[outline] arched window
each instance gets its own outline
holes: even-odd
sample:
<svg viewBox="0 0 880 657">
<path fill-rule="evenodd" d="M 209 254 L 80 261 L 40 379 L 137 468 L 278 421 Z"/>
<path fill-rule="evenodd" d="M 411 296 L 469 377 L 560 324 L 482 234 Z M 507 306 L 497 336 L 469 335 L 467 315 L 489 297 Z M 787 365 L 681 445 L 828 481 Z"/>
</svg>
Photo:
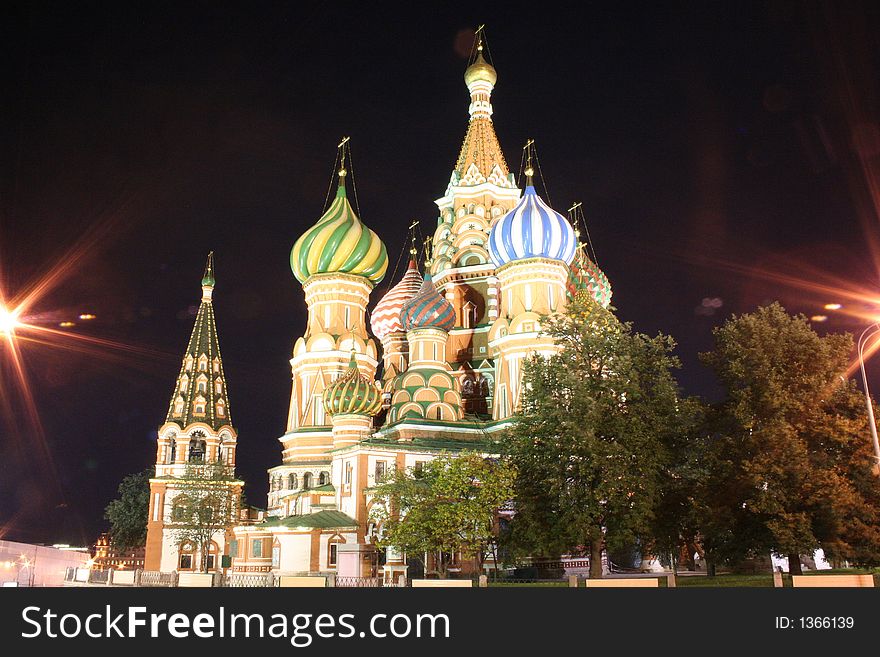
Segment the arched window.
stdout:
<svg viewBox="0 0 880 657">
<path fill-rule="evenodd" d="M 221 394 L 223 389 L 223 386 L 222 381 L 219 377 L 215 379 L 215 391 L 217 394 Z"/>
<path fill-rule="evenodd" d="M 328 484 L 329 482 L 329 473 L 325 471 L 324 471 L 319 474 L 319 486 L 323 486 Z"/>
<path fill-rule="evenodd" d="M 186 392 L 187 388 L 188 388 L 189 378 L 185 373 L 181 378 L 180 383 L 180 389 L 179 387 L 180 392 Z"/>
<path fill-rule="evenodd" d="M 193 570 L 195 566 L 194 559 L 194 548 L 192 544 L 188 542 L 185 542 L 181 544 L 179 552 L 179 557 L 178 570 Z"/>
<path fill-rule="evenodd" d="M 303 489 L 306 490 L 310 489 L 312 486 L 312 473 L 305 473 L 303 476 Z"/>
<path fill-rule="evenodd" d="M 179 522 L 185 519 L 186 514 L 186 510 L 184 505 L 182 501 L 175 501 L 172 507 L 171 520 L 175 522 Z"/>
<path fill-rule="evenodd" d="M 185 360 L 185 370 L 187 371 L 191 371 L 192 369 L 193 363 L 193 359 L 192 355 L 187 355 L 186 359 Z"/>
<path fill-rule="evenodd" d="M 200 462 L 204 460 L 207 450 L 207 446 L 203 434 L 196 432 L 192 437 L 190 441 L 188 460 L 191 462 Z"/>
<path fill-rule="evenodd" d="M 176 440 L 172 437 L 170 440 L 168 450 L 168 456 L 167 463 L 172 465 L 175 461 L 176 455 Z"/>
<path fill-rule="evenodd" d="M 193 405 L 193 411 L 195 415 L 199 416 L 204 416 L 206 412 L 206 402 L 203 397 L 199 396 L 194 400 Z"/>
<path fill-rule="evenodd" d="M 288 488 L 292 490 L 296 489 L 298 484 L 297 477 L 296 473 L 290 473 L 288 477 Z"/>
<path fill-rule="evenodd" d="M 203 375 L 198 378 L 197 383 L 197 391 L 200 393 L 207 393 L 207 378 Z"/>
<path fill-rule="evenodd" d="M 203 371 L 203 372 L 208 370 L 208 361 L 207 357 L 203 354 L 199 359 L 198 367 L 199 371 Z"/>
<path fill-rule="evenodd" d="M 218 417 L 223 418 L 226 414 L 225 409 L 225 405 L 222 399 L 217 402 L 216 407 L 216 413 Z"/>
<path fill-rule="evenodd" d="M 178 396 L 175 401 L 174 410 L 173 414 L 176 416 L 182 415 L 185 403 L 183 397 Z"/>
<path fill-rule="evenodd" d="M 213 370 L 215 373 L 219 373 L 220 369 L 220 363 L 219 358 L 215 357 L 213 361 Z"/>
</svg>

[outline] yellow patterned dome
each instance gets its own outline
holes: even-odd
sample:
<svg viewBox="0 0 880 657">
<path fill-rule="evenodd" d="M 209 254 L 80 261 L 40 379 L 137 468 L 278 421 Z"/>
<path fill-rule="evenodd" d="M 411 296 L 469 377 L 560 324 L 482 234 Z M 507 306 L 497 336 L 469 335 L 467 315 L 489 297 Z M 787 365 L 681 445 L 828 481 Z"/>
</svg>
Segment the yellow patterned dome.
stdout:
<svg viewBox="0 0 880 657">
<path fill-rule="evenodd" d="M 387 271 L 388 261 L 386 247 L 378 236 L 360 221 L 347 199 L 344 184 L 340 184 L 336 197 L 328 209 L 315 225 L 297 240 L 291 252 L 291 268 L 296 278 L 303 284 L 311 275 L 326 273 L 344 273 L 362 276 L 375 283 L 381 281 Z"/>
<path fill-rule="evenodd" d="M 381 408 L 382 404 L 381 390 L 359 372 L 354 353 L 352 353 L 348 370 L 324 390 L 322 399 L 325 410 L 331 416 L 339 414 L 354 414 L 370 416 L 376 415 Z"/>
</svg>

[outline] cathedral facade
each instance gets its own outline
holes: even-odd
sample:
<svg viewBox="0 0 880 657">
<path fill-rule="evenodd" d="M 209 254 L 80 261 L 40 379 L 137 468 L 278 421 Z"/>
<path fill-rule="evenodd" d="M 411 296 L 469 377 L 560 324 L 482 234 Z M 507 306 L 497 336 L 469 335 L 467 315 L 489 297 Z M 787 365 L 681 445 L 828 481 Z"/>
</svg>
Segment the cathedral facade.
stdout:
<svg viewBox="0 0 880 657">
<path fill-rule="evenodd" d="M 280 464 L 270 469 L 267 511 L 259 521 L 242 522 L 215 543 L 231 572 L 334 573 L 352 555 L 371 566 L 357 573 L 390 577 L 406 570 L 406 556 L 389 547 L 377 562 L 375 544 L 383 529 L 371 520 L 372 491 L 392 469 L 417 469 L 439 455 L 471 450 L 490 455 L 493 436 L 510 424 L 519 404 L 523 361 L 532 354 L 553 355 L 557 346 L 541 332 L 542 317 L 562 311 L 574 294 L 587 294 L 606 307 L 611 300 L 608 280 L 587 255 L 574 226 L 535 192 L 531 162 L 526 164 L 524 190 L 508 167 L 495 132 L 491 96 L 498 77 L 478 41 L 464 78 L 470 96 L 468 129 L 444 194 L 435 201 L 440 214 L 420 262 L 414 247 L 406 270 L 380 300 L 370 295 L 387 274 L 389 259 L 380 236 L 362 223 L 348 199 L 343 145 L 336 197 L 316 223 L 293 244 L 290 269 L 303 288 L 308 311 L 305 334 L 295 340 L 291 360 L 291 394 L 285 434 L 280 437 Z M 152 484 L 146 569 L 180 570 L 193 561 L 171 538 L 174 481 L 195 443 L 207 459 L 224 459 L 234 468 L 236 433 L 231 423 L 211 304 L 213 273 L 205 272 L 203 303 L 211 313 L 199 314 L 164 425 L 160 428 L 156 476 Z"/>
</svg>

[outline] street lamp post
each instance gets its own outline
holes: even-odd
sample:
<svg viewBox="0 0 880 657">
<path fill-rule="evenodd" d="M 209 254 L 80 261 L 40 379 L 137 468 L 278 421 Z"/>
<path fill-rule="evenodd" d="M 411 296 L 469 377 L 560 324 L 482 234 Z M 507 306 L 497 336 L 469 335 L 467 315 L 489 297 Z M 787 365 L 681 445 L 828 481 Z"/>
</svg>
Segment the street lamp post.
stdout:
<svg viewBox="0 0 880 657">
<path fill-rule="evenodd" d="M 864 362 L 864 348 L 869 338 L 880 332 L 880 322 L 868 326 L 862 333 L 858 341 L 857 349 L 866 401 L 869 422 L 876 463 L 879 473 L 880 471 L 880 441 L 878 441 L 878 435 L 873 405 L 869 391 Z"/>
</svg>

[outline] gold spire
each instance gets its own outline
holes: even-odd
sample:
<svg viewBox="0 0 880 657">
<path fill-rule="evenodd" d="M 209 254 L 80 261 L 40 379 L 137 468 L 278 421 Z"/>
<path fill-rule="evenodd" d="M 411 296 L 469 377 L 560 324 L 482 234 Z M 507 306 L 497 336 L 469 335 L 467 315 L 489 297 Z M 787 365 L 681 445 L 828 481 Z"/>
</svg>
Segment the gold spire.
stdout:
<svg viewBox="0 0 880 657">
<path fill-rule="evenodd" d="M 471 102 L 469 108 L 470 119 L 467 131 L 455 168 L 461 185 L 472 185 L 484 183 L 495 173 L 493 180 L 496 184 L 503 184 L 509 174 L 509 170 L 496 135 L 492 120 L 491 94 L 497 80 L 497 74 L 494 67 L 483 58 L 483 25 L 476 30 L 474 51 L 476 56 L 465 72 L 465 81 L 471 96 Z"/>
</svg>

